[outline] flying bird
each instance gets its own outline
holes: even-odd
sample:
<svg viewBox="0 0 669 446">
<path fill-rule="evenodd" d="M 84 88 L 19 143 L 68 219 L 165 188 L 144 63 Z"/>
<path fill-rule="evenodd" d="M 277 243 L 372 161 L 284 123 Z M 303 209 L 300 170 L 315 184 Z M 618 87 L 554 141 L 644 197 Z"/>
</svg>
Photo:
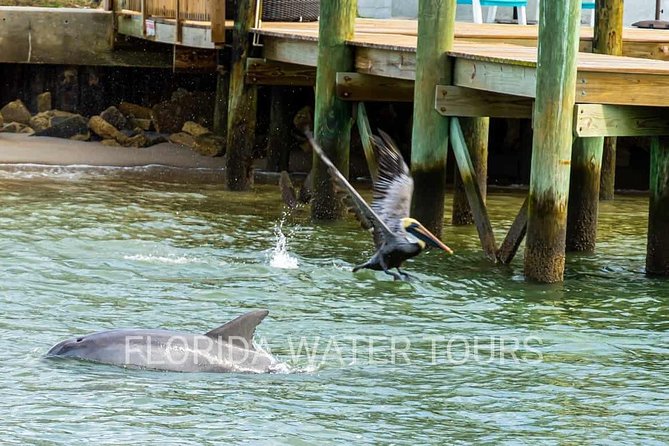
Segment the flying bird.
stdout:
<svg viewBox="0 0 669 446">
<path fill-rule="evenodd" d="M 419 254 L 428 246 L 438 248 L 452 254 L 452 250 L 442 242 L 418 221 L 409 217 L 414 184 L 409 169 L 389 135 L 379 130 L 380 137 L 373 135 L 372 140 L 378 164 L 377 178 L 373 185 L 373 198 L 371 207 L 361 196 L 325 154 L 308 130 L 306 136 L 313 149 L 327 166 L 337 188 L 347 193 L 352 208 L 364 227 L 373 229 L 374 240 L 377 250 L 367 262 L 354 267 L 353 272 L 363 269 L 382 271 L 400 281 L 412 277 L 400 269 L 403 262 Z M 390 270 L 396 268 L 397 273 Z"/>
</svg>

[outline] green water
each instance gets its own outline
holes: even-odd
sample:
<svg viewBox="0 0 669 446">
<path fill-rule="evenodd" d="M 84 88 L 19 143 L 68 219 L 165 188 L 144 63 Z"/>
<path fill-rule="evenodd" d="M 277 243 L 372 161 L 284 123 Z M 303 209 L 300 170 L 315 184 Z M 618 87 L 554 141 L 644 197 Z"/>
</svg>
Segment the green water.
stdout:
<svg viewBox="0 0 669 446">
<path fill-rule="evenodd" d="M 333 444 L 666 444 L 669 440 L 669 281 L 648 279 L 643 275 L 647 199 L 626 196 L 603 206 L 598 254 L 569 257 L 565 284 L 553 286 L 527 285 L 522 279 L 522 257 L 507 268 L 491 266 L 482 258 L 474 229 L 447 227 L 443 239 L 457 252 L 452 257 L 429 252 L 406 265 L 419 281 L 398 284 L 380 272 L 351 273 L 349 269 L 372 253 L 371 239 L 352 222 L 313 227 L 304 209 L 286 218 L 281 231 L 286 234 L 287 252 L 277 256 L 277 228 L 283 212 L 274 187 L 258 187 L 254 193 L 232 194 L 213 184 L 182 185 L 125 176 L 54 169 L 0 174 L 0 267 L 3 273 L 0 285 L 0 444 L 68 445 Z M 42 355 L 56 342 L 74 335 L 116 327 L 161 327 L 203 333 L 246 310 L 268 308 L 270 312 L 255 339 L 291 367 L 292 373 L 267 375 L 163 373 L 72 361 L 45 360 Z M 490 195 L 491 216 L 500 238 L 521 204 L 520 196 L 507 193 Z"/>
</svg>

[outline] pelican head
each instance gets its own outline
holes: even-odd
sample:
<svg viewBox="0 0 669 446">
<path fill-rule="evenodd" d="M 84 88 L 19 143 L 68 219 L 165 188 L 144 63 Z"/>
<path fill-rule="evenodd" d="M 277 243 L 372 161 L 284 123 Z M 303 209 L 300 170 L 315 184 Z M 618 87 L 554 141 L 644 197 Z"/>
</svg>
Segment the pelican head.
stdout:
<svg viewBox="0 0 669 446">
<path fill-rule="evenodd" d="M 419 222 L 415 219 L 407 217 L 401 219 L 402 225 L 405 231 L 413 236 L 417 239 L 419 244 L 423 249 L 427 246 L 435 247 L 443 250 L 451 254 L 454 252 Z"/>
</svg>

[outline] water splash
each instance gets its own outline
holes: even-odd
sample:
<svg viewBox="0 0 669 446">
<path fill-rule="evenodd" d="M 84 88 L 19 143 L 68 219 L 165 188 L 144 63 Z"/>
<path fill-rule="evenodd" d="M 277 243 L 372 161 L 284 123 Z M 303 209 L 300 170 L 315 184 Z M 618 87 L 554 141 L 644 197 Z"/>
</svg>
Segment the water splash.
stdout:
<svg viewBox="0 0 669 446">
<path fill-rule="evenodd" d="M 298 260 L 288 252 L 287 239 L 286 235 L 283 232 L 283 225 L 286 219 L 286 214 L 284 214 L 279 222 L 274 225 L 274 232 L 276 239 L 276 244 L 269 254 L 269 265 L 274 268 L 291 269 L 298 269 Z"/>
</svg>

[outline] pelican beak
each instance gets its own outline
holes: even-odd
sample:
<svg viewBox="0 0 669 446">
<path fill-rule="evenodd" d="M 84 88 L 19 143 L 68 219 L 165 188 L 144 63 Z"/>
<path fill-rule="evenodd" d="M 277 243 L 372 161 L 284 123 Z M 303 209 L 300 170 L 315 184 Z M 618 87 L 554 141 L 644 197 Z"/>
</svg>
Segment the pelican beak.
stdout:
<svg viewBox="0 0 669 446">
<path fill-rule="evenodd" d="M 453 254 L 453 251 L 441 241 L 433 234 L 426 228 L 422 224 L 417 224 L 411 229 L 415 236 L 424 241 L 427 245 L 441 249 L 445 251 L 450 254 Z"/>
</svg>

